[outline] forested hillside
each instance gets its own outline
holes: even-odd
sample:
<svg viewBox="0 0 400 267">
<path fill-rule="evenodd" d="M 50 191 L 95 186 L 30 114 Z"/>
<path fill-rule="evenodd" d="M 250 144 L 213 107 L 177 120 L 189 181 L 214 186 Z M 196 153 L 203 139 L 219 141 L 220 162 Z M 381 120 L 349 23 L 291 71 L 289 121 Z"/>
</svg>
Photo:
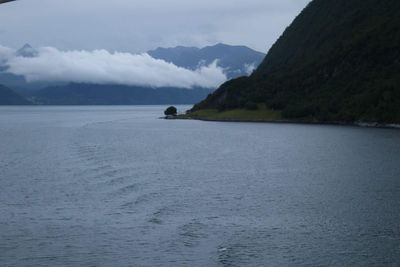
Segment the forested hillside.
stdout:
<svg viewBox="0 0 400 267">
<path fill-rule="evenodd" d="M 220 110 L 243 108 L 258 103 L 266 104 L 270 109 L 281 111 L 284 118 L 291 119 L 302 118 L 317 121 L 341 121 L 350 122 L 359 121 L 400 122 L 400 0 L 313 0 L 285 31 L 268 53 L 264 61 L 251 77 L 232 80 L 224 84 L 213 94 L 204 101 L 195 106 L 193 110 L 216 108 Z"/>
</svg>

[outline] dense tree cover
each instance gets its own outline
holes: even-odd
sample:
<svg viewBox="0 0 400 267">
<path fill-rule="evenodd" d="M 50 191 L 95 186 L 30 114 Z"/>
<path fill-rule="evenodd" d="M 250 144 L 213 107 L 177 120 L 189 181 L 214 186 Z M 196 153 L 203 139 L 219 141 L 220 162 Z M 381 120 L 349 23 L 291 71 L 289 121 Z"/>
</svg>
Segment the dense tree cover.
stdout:
<svg viewBox="0 0 400 267">
<path fill-rule="evenodd" d="M 167 108 L 164 112 L 165 115 L 168 116 L 176 116 L 177 114 L 177 108 L 173 106 L 171 106 Z"/>
<path fill-rule="evenodd" d="M 196 105 L 193 109 L 217 108 L 221 110 L 246 107 L 247 103 L 264 103 L 270 108 L 281 111 L 285 118 L 305 118 L 320 121 L 357 121 L 400 122 L 400 0 L 314 0 L 304 10 L 271 48 L 264 61 L 251 77 L 232 80 L 224 84 L 204 101 Z"/>
</svg>

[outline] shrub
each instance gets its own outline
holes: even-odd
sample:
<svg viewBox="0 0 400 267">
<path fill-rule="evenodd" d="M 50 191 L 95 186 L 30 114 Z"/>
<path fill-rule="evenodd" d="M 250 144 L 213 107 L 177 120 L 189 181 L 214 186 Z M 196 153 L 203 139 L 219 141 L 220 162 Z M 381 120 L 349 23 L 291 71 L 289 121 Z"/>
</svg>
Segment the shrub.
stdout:
<svg viewBox="0 0 400 267">
<path fill-rule="evenodd" d="M 171 106 L 167 108 L 164 112 L 165 115 L 168 116 L 176 116 L 177 114 L 177 108 L 173 106 Z"/>
</svg>

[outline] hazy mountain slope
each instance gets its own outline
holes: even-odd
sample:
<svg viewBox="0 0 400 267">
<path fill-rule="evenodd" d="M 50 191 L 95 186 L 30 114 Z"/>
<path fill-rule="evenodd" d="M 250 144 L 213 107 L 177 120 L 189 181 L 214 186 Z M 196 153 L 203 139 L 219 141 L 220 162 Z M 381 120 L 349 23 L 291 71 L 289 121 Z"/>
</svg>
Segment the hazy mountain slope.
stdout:
<svg viewBox="0 0 400 267">
<path fill-rule="evenodd" d="M 265 103 L 271 108 L 282 111 L 285 118 L 306 118 L 321 121 L 360 121 L 400 122 L 400 0 L 334 0 L 313 0 L 294 21 L 271 49 L 263 62 L 250 78 L 242 78 L 225 83 L 210 97 L 194 107 L 194 110 L 209 108 L 230 109 L 243 107 L 250 102 Z"/>
<path fill-rule="evenodd" d="M 203 89 L 199 88 L 195 89 L 163 88 L 156 89 L 116 85 L 106 85 L 80 84 L 72 83 L 66 86 L 50 87 L 33 93 L 31 97 L 36 104 L 53 105 L 146 105 L 169 104 L 193 104 L 203 99 L 212 92 L 210 89 Z"/>
<path fill-rule="evenodd" d="M 12 90 L 4 86 L 0 85 L 0 105 L 25 105 L 29 104 L 29 101 L 28 101 L 23 97 L 18 94 Z"/>
<path fill-rule="evenodd" d="M 228 78 L 234 78 L 250 74 L 249 71 L 256 67 L 261 63 L 265 56 L 265 54 L 256 51 L 244 46 L 233 46 L 222 44 L 218 44 L 213 46 L 208 46 L 203 48 L 189 47 L 184 47 L 180 46 L 173 48 L 160 48 L 148 52 L 149 55 L 157 59 L 161 59 L 174 64 L 178 66 L 190 69 L 195 69 L 203 64 L 208 65 L 217 60 L 220 67 L 226 69 Z"/>
</svg>

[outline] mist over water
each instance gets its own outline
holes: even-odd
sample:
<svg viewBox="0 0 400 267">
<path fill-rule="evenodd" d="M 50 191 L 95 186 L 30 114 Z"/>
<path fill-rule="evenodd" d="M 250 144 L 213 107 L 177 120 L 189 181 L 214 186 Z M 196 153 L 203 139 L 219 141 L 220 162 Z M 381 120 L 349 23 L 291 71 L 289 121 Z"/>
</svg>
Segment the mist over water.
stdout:
<svg viewBox="0 0 400 267">
<path fill-rule="evenodd" d="M 400 265 L 400 130 L 372 129 L 351 127 L 284 124 L 224 123 L 192 121 L 168 121 L 159 119 L 165 107 L 0 107 L 0 262 L 2 266 L 249 266 L 310 265 Z"/>
</svg>

